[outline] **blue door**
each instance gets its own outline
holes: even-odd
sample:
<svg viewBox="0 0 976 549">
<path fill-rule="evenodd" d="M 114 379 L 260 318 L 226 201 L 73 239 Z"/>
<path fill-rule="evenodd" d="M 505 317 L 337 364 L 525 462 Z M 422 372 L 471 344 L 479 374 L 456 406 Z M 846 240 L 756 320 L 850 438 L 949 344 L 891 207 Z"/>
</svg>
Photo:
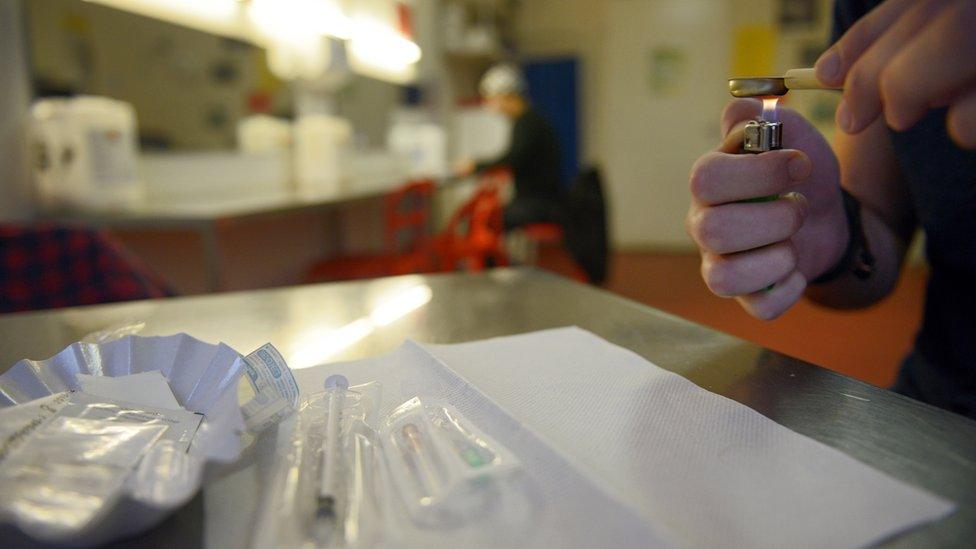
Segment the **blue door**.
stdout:
<svg viewBox="0 0 976 549">
<path fill-rule="evenodd" d="M 561 152 L 561 182 L 567 189 L 579 171 L 578 78 L 578 59 L 570 57 L 535 59 L 524 63 L 523 67 L 529 90 L 529 97 L 536 110 L 550 122 L 555 130 L 558 138 Z"/>
</svg>

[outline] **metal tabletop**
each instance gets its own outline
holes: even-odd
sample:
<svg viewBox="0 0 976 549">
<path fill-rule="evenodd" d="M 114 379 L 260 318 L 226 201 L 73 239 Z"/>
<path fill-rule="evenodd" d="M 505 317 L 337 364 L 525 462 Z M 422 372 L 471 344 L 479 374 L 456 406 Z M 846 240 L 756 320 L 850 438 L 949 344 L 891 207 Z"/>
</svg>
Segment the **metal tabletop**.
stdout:
<svg viewBox="0 0 976 549">
<path fill-rule="evenodd" d="M 245 353 L 270 340 L 293 366 L 359 358 L 391 351 L 407 337 L 430 343 L 459 342 L 576 324 L 696 383 L 702 387 L 745 404 L 781 424 L 842 451 L 886 473 L 956 502 L 959 510 L 946 519 L 908 532 L 887 542 L 891 546 L 966 546 L 976 539 L 976 423 L 969 420 L 760 347 L 593 288 L 529 269 L 503 269 L 483 274 L 417 276 L 77 308 L 48 312 L 0 315 L 0 369 L 4 370 L 20 358 L 45 358 L 88 333 L 124 322 L 143 321 L 145 336 L 184 332 L 208 341 L 222 341 Z M 214 520 L 205 494 L 154 530 L 132 543 L 138 547 L 171 546 L 176 537 L 184 547 L 202 546 L 208 535 L 203 520 Z M 367 316 L 375 306 L 418 284 L 431 287 L 432 301 L 409 314 L 346 341 L 329 336 L 339 328 Z"/>
</svg>

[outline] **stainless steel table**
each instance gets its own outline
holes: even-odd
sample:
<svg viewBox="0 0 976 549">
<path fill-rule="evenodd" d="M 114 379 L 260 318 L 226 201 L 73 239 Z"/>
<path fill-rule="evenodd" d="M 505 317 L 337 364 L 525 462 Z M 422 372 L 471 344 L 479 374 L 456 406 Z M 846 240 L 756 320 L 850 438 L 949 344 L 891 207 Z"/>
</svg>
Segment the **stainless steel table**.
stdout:
<svg viewBox="0 0 976 549">
<path fill-rule="evenodd" d="M 569 325 L 578 325 L 684 376 L 703 387 L 743 403 L 787 427 L 836 448 L 880 470 L 955 501 L 960 508 L 950 517 L 888 541 L 887 546 L 971 546 L 976 538 L 976 422 L 928 406 L 762 348 L 604 292 L 536 271 L 504 269 L 480 275 L 420 276 L 80 308 L 0 316 L 0 368 L 5 369 L 21 357 L 46 358 L 89 332 L 130 321 L 145 321 L 144 334 L 160 335 L 184 331 L 207 341 L 224 341 L 244 353 L 271 340 L 294 366 L 368 356 L 392 350 L 407 337 L 434 343 L 458 342 Z M 327 337 L 339 328 L 368 315 L 371 309 L 410 286 L 429 285 L 433 296 L 429 303 L 386 325 L 344 340 Z M 198 498 L 159 528 L 131 543 L 138 547 L 171 546 L 179 538 L 181 547 L 203 546 L 206 495 Z"/>
</svg>

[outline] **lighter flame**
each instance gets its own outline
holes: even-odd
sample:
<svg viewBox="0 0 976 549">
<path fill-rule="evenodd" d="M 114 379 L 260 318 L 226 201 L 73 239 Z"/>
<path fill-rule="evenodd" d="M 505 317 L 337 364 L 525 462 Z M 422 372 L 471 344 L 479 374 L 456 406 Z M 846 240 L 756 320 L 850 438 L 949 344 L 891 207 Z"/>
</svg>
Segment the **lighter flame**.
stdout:
<svg viewBox="0 0 976 549">
<path fill-rule="evenodd" d="M 761 116 L 762 119 L 768 122 L 777 122 L 778 120 L 777 105 L 779 97 L 764 97 L 762 100 L 763 106 Z"/>
</svg>

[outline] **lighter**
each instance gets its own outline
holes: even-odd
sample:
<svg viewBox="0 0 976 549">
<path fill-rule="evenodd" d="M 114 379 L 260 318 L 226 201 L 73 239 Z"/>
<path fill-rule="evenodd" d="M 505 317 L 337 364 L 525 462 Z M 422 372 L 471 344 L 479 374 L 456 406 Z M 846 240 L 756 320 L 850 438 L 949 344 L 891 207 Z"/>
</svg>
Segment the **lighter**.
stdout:
<svg viewBox="0 0 976 549">
<path fill-rule="evenodd" d="M 755 154 L 782 149 L 782 122 L 769 122 L 761 117 L 748 122 L 744 128 L 742 151 L 746 153 Z M 746 200 L 741 202 L 765 202 L 779 199 L 778 195 L 770 195 Z"/>
<path fill-rule="evenodd" d="M 768 121 L 761 117 L 747 123 L 744 129 L 742 149 L 744 153 L 757 154 L 782 149 L 782 123 Z M 749 203 L 776 201 L 780 195 L 769 195 L 741 201 Z M 764 99 L 764 114 L 768 111 L 775 113 L 775 100 L 771 101 Z M 769 293 L 774 287 L 776 283 L 771 283 L 762 290 Z"/>
<path fill-rule="evenodd" d="M 750 153 L 760 153 L 775 150 L 780 150 L 782 147 L 782 123 L 778 122 L 770 122 L 758 117 L 756 120 L 749 121 L 744 128 L 743 147 L 743 152 Z"/>
</svg>

